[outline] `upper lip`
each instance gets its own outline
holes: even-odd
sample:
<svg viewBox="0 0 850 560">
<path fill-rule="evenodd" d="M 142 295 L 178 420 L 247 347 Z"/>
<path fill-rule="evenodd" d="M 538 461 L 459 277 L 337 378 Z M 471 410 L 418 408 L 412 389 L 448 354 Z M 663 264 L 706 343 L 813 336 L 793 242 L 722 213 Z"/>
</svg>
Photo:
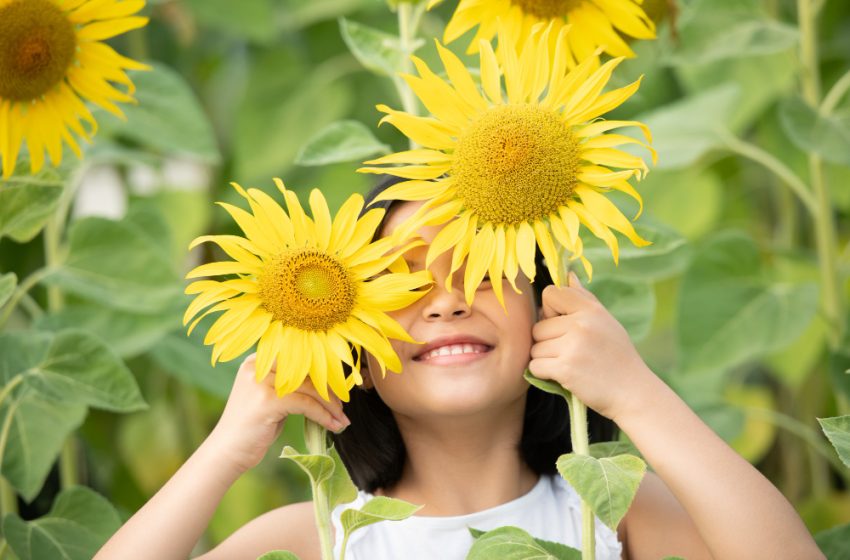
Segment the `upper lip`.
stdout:
<svg viewBox="0 0 850 560">
<path fill-rule="evenodd" d="M 463 334 L 459 334 L 457 335 L 445 336 L 436 338 L 424 345 L 413 357 L 415 359 L 419 358 L 434 349 L 440 347 L 461 344 L 474 344 L 487 346 L 489 350 L 492 346 L 492 345 L 475 336 Z"/>
</svg>

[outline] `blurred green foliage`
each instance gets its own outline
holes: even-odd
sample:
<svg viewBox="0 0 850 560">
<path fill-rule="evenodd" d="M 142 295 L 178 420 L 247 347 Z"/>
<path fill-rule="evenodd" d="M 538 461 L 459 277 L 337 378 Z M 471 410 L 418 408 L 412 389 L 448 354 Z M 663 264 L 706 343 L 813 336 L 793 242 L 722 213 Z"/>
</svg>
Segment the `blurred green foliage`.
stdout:
<svg viewBox="0 0 850 560">
<path fill-rule="evenodd" d="M 202 327 L 188 338 L 180 321 L 187 304 L 180 277 L 195 263 L 219 256 L 210 249 L 185 251 L 189 241 L 200 234 L 233 232 L 234 226 L 212 202 L 234 199 L 229 180 L 271 191 L 273 175 L 301 194 L 319 185 L 334 210 L 351 192 L 367 190 L 373 179 L 353 172 L 363 158 L 403 147 L 406 140 L 392 127 L 377 128 L 377 102 L 400 107 L 392 76 L 401 63 L 396 16 L 380 0 L 162 0 L 149 2 L 150 25 L 121 39 L 118 49 L 154 64 L 153 71 L 133 74 L 139 104 L 126 108 L 126 123 L 100 112 L 101 130 L 82 163 L 67 153 L 62 167 L 29 177 L 23 170 L 0 187 L 0 418 L 9 434 L 0 441 L 4 485 L 4 535 L 20 558 L 59 558 L 63 547 L 76 550 L 67 557 L 86 558 L 172 475 L 216 424 L 239 360 L 211 368 Z M 590 287 L 626 327 L 647 362 L 732 446 L 761 469 L 797 507 L 813 532 L 824 549 L 847 555 L 850 476 L 814 419 L 850 414 L 850 343 L 824 315 L 824 283 L 815 222 L 802 199 L 786 186 L 789 172 L 806 187 L 812 184 L 811 157 L 820 157 L 839 246 L 835 273 L 844 303 L 850 298 L 850 96 L 828 93 L 850 70 L 850 3 L 822 1 L 817 47 L 825 110 L 801 97 L 800 34 L 794 2 L 787 0 L 681 0 L 653 3 L 667 7 L 657 41 L 634 44 L 638 57 L 622 64 L 613 87 L 646 75 L 640 91 L 611 117 L 644 120 L 652 129 L 659 164 L 638 187 L 646 207 L 636 229 L 655 244 L 642 250 L 623 244 L 618 268 L 599 240 L 584 238 L 596 272 Z M 272 449 L 262 464 L 244 476 L 225 497 L 198 550 L 210 548 L 247 521 L 274 507 L 310 498 L 307 475 Z M 455 3 L 446 2 L 422 20 L 421 37 L 438 37 Z M 280 441 L 302 450 L 302 418 L 290 418 Z M 828 421 L 842 458 L 847 458 L 846 421 Z M 92 180 L 94 169 L 112 169 L 117 179 L 109 185 Z M 419 55 L 431 62 L 437 56 L 430 39 L 416 43 Z M 613 194 L 628 216 L 638 212 L 633 201 Z M 86 192 L 103 202 L 97 210 L 83 210 Z M 18 544 L 35 537 L 31 557 Z"/>
</svg>

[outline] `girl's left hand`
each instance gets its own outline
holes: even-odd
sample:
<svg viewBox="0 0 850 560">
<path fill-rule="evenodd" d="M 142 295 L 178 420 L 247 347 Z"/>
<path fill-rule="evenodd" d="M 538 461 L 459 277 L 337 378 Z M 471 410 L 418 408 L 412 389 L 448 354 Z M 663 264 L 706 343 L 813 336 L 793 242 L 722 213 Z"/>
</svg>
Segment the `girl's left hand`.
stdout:
<svg viewBox="0 0 850 560">
<path fill-rule="evenodd" d="M 537 378 L 555 381 L 571 392 L 582 402 L 599 413 L 616 421 L 622 412 L 632 406 L 632 401 L 655 375 L 644 362 L 633 345 L 626 330 L 610 313 L 592 292 L 583 287 L 575 274 L 570 272 L 569 287 L 547 286 L 542 293 L 543 319 L 535 324 L 532 331 L 533 341 L 529 369 Z"/>
</svg>

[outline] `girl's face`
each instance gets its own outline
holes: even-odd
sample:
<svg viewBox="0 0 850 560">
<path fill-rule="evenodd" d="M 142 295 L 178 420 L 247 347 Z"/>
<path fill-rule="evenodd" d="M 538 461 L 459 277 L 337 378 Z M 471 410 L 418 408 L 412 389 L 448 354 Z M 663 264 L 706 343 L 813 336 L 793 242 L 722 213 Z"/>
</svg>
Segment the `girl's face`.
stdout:
<svg viewBox="0 0 850 560">
<path fill-rule="evenodd" d="M 388 372 L 385 378 L 381 377 L 379 368 L 372 358 L 368 358 L 371 380 L 382 399 L 396 413 L 413 416 L 430 415 L 468 415 L 490 408 L 498 411 L 505 404 L 525 396 L 528 386 L 522 375 L 530 359 L 531 331 L 537 315 L 531 285 L 523 275 L 517 279 L 517 287 L 523 292 L 519 295 L 501 278 L 507 314 L 494 295 L 490 282 L 485 280 L 478 289 L 472 306 L 467 306 L 463 293 L 463 267 L 454 274 L 452 292 L 445 291 L 442 281 L 450 269 L 452 251 L 447 251 L 432 263 L 431 271 L 437 281 L 428 294 L 409 307 L 390 313 L 414 339 L 425 344 L 415 344 L 392 340 L 392 344 L 402 363 L 403 371 L 400 375 Z M 417 202 L 396 203 L 387 219 L 382 234 L 389 234 L 422 204 Z M 410 250 L 404 257 L 412 270 L 421 270 L 424 266 L 428 245 Z M 418 231 L 426 243 L 430 243 L 440 228 L 429 225 Z M 370 385 L 367 374 L 366 387 Z"/>
</svg>

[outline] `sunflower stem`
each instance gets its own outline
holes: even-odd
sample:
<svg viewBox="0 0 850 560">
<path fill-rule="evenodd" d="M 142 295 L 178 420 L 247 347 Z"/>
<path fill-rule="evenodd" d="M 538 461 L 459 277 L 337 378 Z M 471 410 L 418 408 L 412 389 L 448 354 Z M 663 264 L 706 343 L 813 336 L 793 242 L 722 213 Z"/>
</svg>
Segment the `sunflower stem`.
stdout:
<svg viewBox="0 0 850 560">
<path fill-rule="evenodd" d="M 331 515 L 327 481 L 317 483 L 311 479 L 311 483 L 315 517 L 321 546 L 322 560 L 333 560 L 333 537 L 331 531 Z M 304 439 L 309 454 L 318 455 L 328 455 L 326 429 L 322 426 L 305 417 L 304 424 Z"/>
<path fill-rule="evenodd" d="M 571 392 L 570 397 L 570 416 L 572 440 L 572 451 L 577 455 L 589 456 L 589 441 L 587 427 L 587 407 Z M 591 505 L 582 498 L 581 502 L 582 524 L 582 560 L 595 560 L 595 520 Z"/>
<path fill-rule="evenodd" d="M 31 289 L 52 271 L 46 267 L 38 270 L 32 273 L 19 284 L 7 302 L 0 314 L 0 329 L 4 326 L 17 306 Z"/>
<path fill-rule="evenodd" d="M 398 5 L 397 12 L 399 28 L 399 43 L 402 56 L 401 72 L 405 74 L 411 74 L 413 70 L 411 57 L 413 53 L 416 30 L 421 16 L 420 8 L 414 8 L 409 2 L 403 2 Z M 411 115 L 418 115 L 417 101 L 412 90 L 402 78 L 395 76 L 393 82 L 398 92 L 404 111 Z M 410 149 L 414 149 L 418 145 L 410 139 Z"/>
<path fill-rule="evenodd" d="M 836 350 L 840 347 L 846 328 L 845 303 L 839 279 L 836 265 L 838 258 L 835 223 L 828 188 L 824 177 L 822 160 L 818 154 L 810 152 L 808 156 L 810 178 L 817 208 L 815 223 L 816 242 L 823 289 L 823 311 L 829 327 L 827 337 L 831 349 Z M 812 107 L 820 107 L 820 80 L 817 47 L 817 15 L 820 5 L 812 0 L 797 0 L 800 34 L 801 86 L 804 99 Z M 830 105 L 838 94 L 829 96 Z"/>
</svg>

